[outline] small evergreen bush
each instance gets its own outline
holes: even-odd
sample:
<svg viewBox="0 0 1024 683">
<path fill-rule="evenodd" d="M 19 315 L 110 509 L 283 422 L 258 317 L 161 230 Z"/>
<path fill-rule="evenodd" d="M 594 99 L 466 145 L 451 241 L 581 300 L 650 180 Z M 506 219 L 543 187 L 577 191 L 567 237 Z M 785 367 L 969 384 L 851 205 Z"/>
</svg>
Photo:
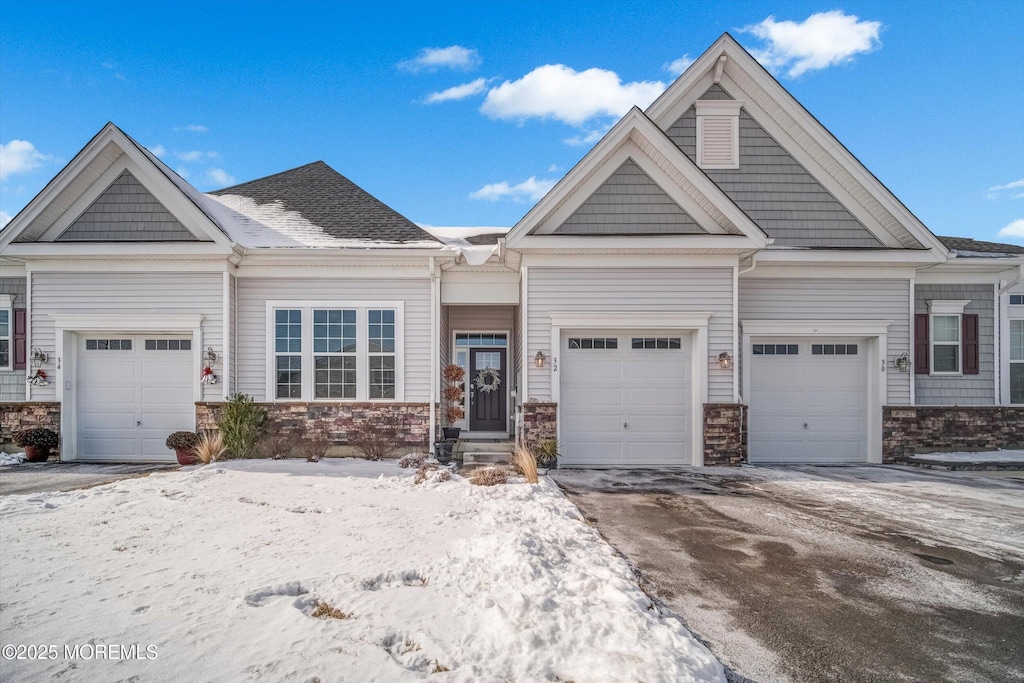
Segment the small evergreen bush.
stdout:
<svg viewBox="0 0 1024 683">
<path fill-rule="evenodd" d="M 239 392 L 228 397 L 217 424 L 226 449 L 226 456 L 232 458 L 251 458 L 256 453 L 257 445 L 265 432 L 268 418 L 266 410 L 254 402 L 251 396 Z"/>
</svg>

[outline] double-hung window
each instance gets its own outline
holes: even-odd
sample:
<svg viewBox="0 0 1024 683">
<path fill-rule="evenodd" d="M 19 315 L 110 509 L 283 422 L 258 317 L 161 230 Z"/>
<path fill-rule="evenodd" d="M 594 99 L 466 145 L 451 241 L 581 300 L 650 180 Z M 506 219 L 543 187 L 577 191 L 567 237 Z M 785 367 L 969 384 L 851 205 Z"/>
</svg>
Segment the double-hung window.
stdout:
<svg viewBox="0 0 1024 683">
<path fill-rule="evenodd" d="M 12 309 L 5 307 L 0 309 L 0 370 L 10 370 L 13 366 L 13 348 L 12 340 L 13 322 Z"/>
<path fill-rule="evenodd" d="M 268 341 L 273 345 L 273 355 L 268 361 L 268 393 L 275 400 L 327 401 L 360 400 L 402 400 L 402 323 L 403 303 L 313 302 L 272 302 L 267 303 Z"/>
<path fill-rule="evenodd" d="M 961 342 L 961 316 L 954 314 L 936 314 L 931 316 L 931 323 L 932 337 L 931 341 L 932 359 L 932 374 L 960 374 Z"/>
<path fill-rule="evenodd" d="M 1024 319 L 1011 319 L 1009 323 L 1010 341 L 1009 363 L 1010 404 L 1024 404 Z"/>
</svg>

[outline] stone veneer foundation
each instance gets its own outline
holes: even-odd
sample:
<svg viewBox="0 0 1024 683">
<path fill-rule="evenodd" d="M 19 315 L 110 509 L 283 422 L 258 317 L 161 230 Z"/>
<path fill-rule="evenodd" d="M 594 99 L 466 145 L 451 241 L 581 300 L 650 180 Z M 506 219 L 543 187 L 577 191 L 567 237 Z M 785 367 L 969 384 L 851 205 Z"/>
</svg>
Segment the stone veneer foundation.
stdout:
<svg viewBox="0 0 1024 683">
<path fill-rule="evenodd" d="M 527 447 L 534 448 L 542 441 L 557 438 L 557 403 L 528 402 L 522 405 L 522 438 Z"/>
<path fill-rule="evenodd" d="M 298 403 L 259 403 L 268 412 L 269 426 L 285 433 L 298 433 L 321 429 L 325 430 L 334 446 L 347 446 L 353 430 L 366 423 L 395 420 L 400 424 L 399 441 L 400 446 L 423 447 L 428 445 L 430 418 L 429 403 Z M 196 404 L 197 430 L 214 430 L 223 403 L 201 402 Z"/>
<path fill-rule="evenodd" d="M 747 461 L 747 408 L 744 404 L 721 403 L 704 403 L 703 418 L 703 440 L 704 444 L 703 461 L 705 466 L 739 466 Z"/>
<path fill-rule="evenodd" d="M 13 435 L 18 431 L 34 428 L 48 428 L 60 434 L 61 404 L 57 402 L 34 402 L 8 402 L 0 403 L 0 444 L 13 444 Z M 59 452 L 59 447 L 54 449 L 54 452 Z"/>
<path fill-rule="evenodd" d="M 936 406 L 921 407 L 885 406 L 883 410 L 883 462 L 890 463 L 897 459 L 931 451 L 981 451 L 1024 448 L 1024 408 L 999 406 L 942 407 Z"/>
</svg>

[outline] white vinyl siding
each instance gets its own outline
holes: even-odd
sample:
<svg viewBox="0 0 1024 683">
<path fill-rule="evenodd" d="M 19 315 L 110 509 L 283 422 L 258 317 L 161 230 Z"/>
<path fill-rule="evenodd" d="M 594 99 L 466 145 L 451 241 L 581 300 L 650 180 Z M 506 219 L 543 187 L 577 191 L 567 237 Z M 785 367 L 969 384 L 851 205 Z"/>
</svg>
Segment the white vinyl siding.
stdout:
<svg viewBox="0 0 1024 683">
<path fill-rule="evenodd" d="M 329 302 L 338 308 L 345 308 L 345 302 L 404 302 L 404 400 L 408 402 L 428 402 L 430 394 L 431 358 L 430 279 L 370 279 L 250 278 L 242 277 L 238 279 L 237 364 L 238 370 L 236 377 L 238 391 L 251 395 L 258 401 L 274 400 L 267 396 L 268 351 L 267 346 L 267 301 L 281 302 L 277 307 L 288 308 L 288 300 Z M 331 306 L 316 306 L 323 309 Z"/>
<path fill-rule="evenodd" d="M 883 320 L 889 322 L 887 333 L 887 356 L 889 361 L 904 352 L 911 353 L 909 298 L 910 293 L 908 280 L 861 280 L 773 278 L 741 278 L 739 284 L 740 320 Z M 913 374 L 897 372 L 889 363 L 886 372 L 887 396 L 886 405 L 906 405 L 910 403 L 910 381 Z"/>
<path fill-rule="evenodd" d="M 173 315 L 203 315 L 201 348 L 211 347 L 221 356 L 223 347 L 223 275 L 218 273 L 64 273 L 36 272 L 32 275 L 31 341 L 33 347 L 38 347 L 51 358 L 57 357 L 53 315 L 62 314 L 119 316 L 126 322 L 134 316 Z M 57 386 L 55 382 L 45 386 L 32 387 L 32 401 L 57 401 Z M 223 393 L 221 384 L 203 385 L 203 401 L 221 401 Z"/>
<path fill-rule="evenodd" d="M 992 284 L 917 284 L 914 291 L 915 299 L 915 314 L 929 314 L 929 301 L 968 301 L 963 310 L 964 314 L 978 315 L 978 374 L 967 375 L 935 373 L 932 365 L 930 374 L 916 374 L 912 365 L 910 375 L 916 383 L 915 401 L 919 405 L 992 405 L 996 400 L 996 362 L 995 351 L 997 332 L 995 316 L 995 295 Z M 958 362 L 962 363 L 962 346 Z M 1009 372 L 1008 366 L 1004 364 L 1004 372 Z M 929 337 L 933 334 L 929 323 Z"/>
<path fill-rule="evenodd" d="M 733 356 L 732 268 L 556 268 L 530 267 L 528 273 L 528 301 L 527 362 L 529 401 L 551 401 L 551 361 L 538 368 L 531 362 L 538 350 L 552 358 L 550 312 L 592 312 L 711 313 L 708 328 L 708 394 L 710 402 L 733 402 L 732 369 L 720 368 L 716 357 L 725 349 Z"/>
</svg>

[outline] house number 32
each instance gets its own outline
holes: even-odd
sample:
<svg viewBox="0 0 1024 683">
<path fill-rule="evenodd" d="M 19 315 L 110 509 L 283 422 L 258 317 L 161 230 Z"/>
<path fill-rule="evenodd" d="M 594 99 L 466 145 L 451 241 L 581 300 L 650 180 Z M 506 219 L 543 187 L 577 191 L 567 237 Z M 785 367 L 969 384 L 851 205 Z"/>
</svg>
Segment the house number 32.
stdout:
<svg viewBox="0 0 1024 683">
<path fill-rule="evenodd" d="M 557 357 L 553 357 L 552 360 L 552 371 L 557 373 L 558 369 L 558 361 Z"/>
</svg>

